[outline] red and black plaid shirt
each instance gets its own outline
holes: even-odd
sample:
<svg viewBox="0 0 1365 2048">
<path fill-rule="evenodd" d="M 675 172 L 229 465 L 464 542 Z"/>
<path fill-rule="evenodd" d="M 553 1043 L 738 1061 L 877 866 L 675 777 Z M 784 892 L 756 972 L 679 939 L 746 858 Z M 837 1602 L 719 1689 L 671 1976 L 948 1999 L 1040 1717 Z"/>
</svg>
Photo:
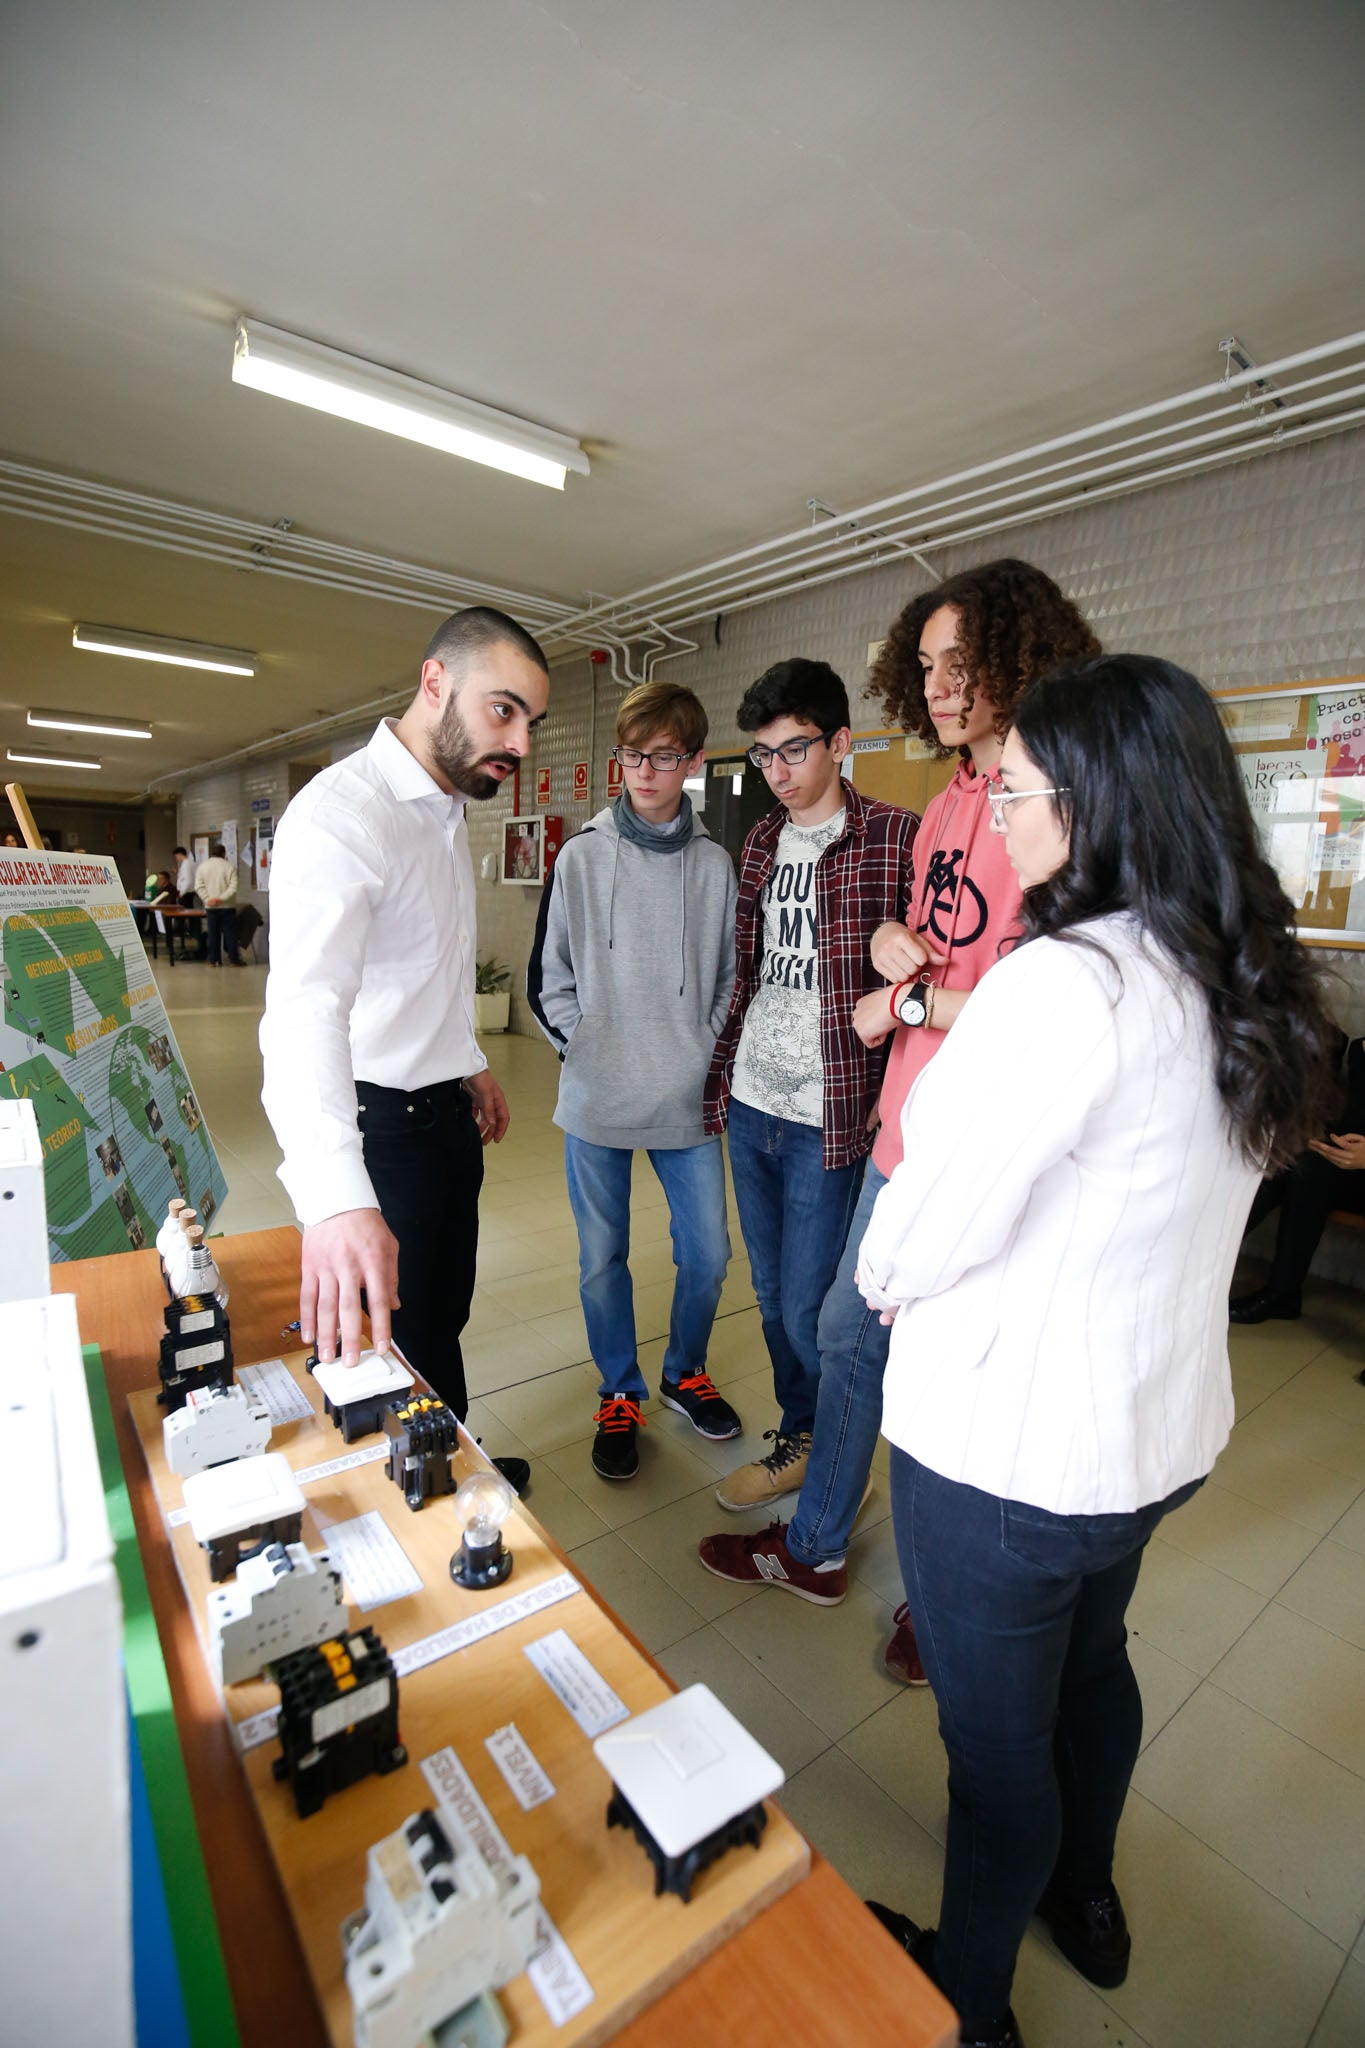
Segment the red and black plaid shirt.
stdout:
<svg viewBox="0 0 1365 2048">
<path fill-rule="evenodd" d="M 823 1065 L 823 1166 L 828 1170 L 848 1165 L 871 1150 L 872 1136 L 867 1127 L 881 1084 L 889 1039 L 877 1048 L 865 1047 L 853 1028 L 853 1010 L 861 995 L 885 986 L 870 962 L 869 939 L 880 924 L 904 919 L 910 899 L 913 876 L 912 847 L 919 820 L 913 812 L 860 795 L 852 784 L 844 785 L 845 832 L 828 846 L 816 865 L 821 1048 Z M 705 1090 L 704 1127 L 709 1134 L 723 1131 L 727 1121 L 735 1056 L 746 1014 L 760 983 L 763 947 L 762 895 L 773 867 L 780 833 L 789 819 L 785 807 L 778 805 L 750 830 L 741 854 L 736 932 L 736 980 L 728 1017 L 716 1044 Z"/>
</svg>

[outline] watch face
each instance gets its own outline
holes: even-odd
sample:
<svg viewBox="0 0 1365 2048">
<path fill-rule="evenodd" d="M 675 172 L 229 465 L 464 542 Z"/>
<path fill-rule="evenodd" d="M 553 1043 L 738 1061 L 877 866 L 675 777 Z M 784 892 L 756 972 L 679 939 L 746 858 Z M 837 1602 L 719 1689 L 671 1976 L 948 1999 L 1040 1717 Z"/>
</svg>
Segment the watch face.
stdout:
<svg viewBox="0 0 1365 2048">
<path fill-rule="evenodd" d="M 923 1024 L 927 1013 L 927 1003 L 922 990 L 917 986 L 907 991 L 901 998 L 898 1007 L 898 1015 L 901 1022 L 909 1026 L 919 1026 Z"/>
</svg>

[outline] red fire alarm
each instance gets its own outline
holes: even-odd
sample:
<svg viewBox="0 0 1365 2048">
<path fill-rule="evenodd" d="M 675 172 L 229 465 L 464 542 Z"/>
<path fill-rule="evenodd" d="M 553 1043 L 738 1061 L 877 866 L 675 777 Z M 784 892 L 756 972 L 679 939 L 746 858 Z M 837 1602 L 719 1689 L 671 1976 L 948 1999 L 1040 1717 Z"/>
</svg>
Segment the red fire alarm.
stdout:
<svg viewBox="0 0 1365 2048">
<path fill-rule="evenodd" d="M 596 666 L 606 665 L 610 659 L 607 651 L 602 649 L 592 649 L 589 655 L 590 662 Z"/>
</svg>

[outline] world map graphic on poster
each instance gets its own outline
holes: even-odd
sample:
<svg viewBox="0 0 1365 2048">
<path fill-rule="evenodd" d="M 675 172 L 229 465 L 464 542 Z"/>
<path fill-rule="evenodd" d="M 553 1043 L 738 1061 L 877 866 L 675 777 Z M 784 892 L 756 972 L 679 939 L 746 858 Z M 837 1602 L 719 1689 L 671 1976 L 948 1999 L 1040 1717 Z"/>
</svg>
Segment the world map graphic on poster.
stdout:
<svg viewBox="0 0 1365 2048">
<path fill-rule="evenodd" d="M 98 858 L 0 849 L 0 1092 L 32 1101 L 43 1148 L 51 1259 L 71 1260 L 150 1246 L 172 1197 L 183 1196 L 207 1228 L 227 1195 L 226 1182 L 149 966 L 115 864 Z"/>
</svg>

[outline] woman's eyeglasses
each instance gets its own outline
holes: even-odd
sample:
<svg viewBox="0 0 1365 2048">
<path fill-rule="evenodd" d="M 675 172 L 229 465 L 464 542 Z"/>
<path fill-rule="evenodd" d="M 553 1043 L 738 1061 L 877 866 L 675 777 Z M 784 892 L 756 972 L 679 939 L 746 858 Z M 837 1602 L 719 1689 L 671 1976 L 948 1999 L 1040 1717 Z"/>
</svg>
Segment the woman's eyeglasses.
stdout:
<svg viewBox="0 0 1365 2048">
<path fill-rule="evenodd" d="M 748 760 L 761 770 L 767 771 L 775 758 L 781 760 L 786 766 L 797 766 L 805 762 L 810 747 L 819 743 L 829 743 L 840 728 L 835 728 L 814 736 L 793 739 L 775 748 L 755 744 L 746 750 Z"/>
<path fill-rule="evenodd" d="M 1045 788 L 1008 791 L 1003 789 L 989 788 L 986 793 L 993 826 L 1002 831 L 1007 823 L 1007 808 L 1010 804 L 1032 797 L 1070 795 L 1070 790 L 1066 788 Z"/>
</svg>

